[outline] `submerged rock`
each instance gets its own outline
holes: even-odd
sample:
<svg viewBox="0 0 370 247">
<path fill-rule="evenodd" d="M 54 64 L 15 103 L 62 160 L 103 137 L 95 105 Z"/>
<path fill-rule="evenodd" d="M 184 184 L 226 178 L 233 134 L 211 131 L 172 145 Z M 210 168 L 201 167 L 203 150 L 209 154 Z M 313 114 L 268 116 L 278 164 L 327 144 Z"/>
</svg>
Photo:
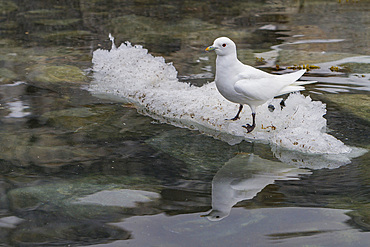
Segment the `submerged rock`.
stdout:
<svg viewBox="0 0 370 247">
<path fill-rule="evenodd" d="M 58 31 L 50 33 L 51 32 L 40 33 L 36 33 L 35 36 L 36 36 L 43 39 L 48 42 L 52 42 L 54 44 L 66 44 L 71 45 L 76 44 L 80 42 L 84 42 L 91 39 L 92 34 L 90 31 L 80 30 L 66 30 L 64 31 Z"/>
<path fill-rule="evenodd" d="M 90 64 L 91 58 L 90 56 L 80 49 L 73 47 L 54 46 L 50 47 L 44 47 L 41 49 L 37 47 L 27 48 L 19 46 L 17 43 L 9 39 L 0 39 L 0 61 L 5 65 L 2 67 L 9 68 L 13 68 L 17 69 L 17 73 L 23 77 L 25 71 L 27 74 L 32 72 L 31 68 L 38 66 L 51 66 L 78 65 L 84 64 L 83 68 L 86 67 Z"/>
<path fill-rule="evenodd" d="M 230 36 L 241 39 L 250 35 L 243 30 L 231 30 L 226 27 L 210 23 L 197 18 L 186 18 L 172 22 L 170 22 L 155 18 L 136 15 L 125 15 L 118 17 L 112 18 L 107 26 L 107 27 L 115 36 L 117 40 L 126 41 L 128 40 L 136 44 L 145 45 L 151 52 L 169 55 L 175 51 L 177 56 L 173 56 L 174 61 L 178 61 L 177 54 L 180 51 L 180 56 L 184 56 L 190 52 L 187 49 L 188 46 L 197 47 L 204 47 L 204 40 L 208 40 L 210 42 L 221 33 L 225 36 Z"/>
<path fill-rule="evenodd" d="M 198 172 L 206 170 L 212 170 L 216 171 L 226 162 L 238 152 L 238 147 L 229 145 L 226 143 L 212 138 L 203 136 L 197 132 L 181 129 L 176 129 L 164 133 L 148 140 L 146 142 L 155 148 L 167 153 L 174 157 L 183 161 L 190 165 L 192 170 Z M 243 143 L 247 147 L 248 143 Z"/>
<path fill-rule="evenodd" d="M 284 49 L 279 51 L 278 61 L 277 59 L 276 63 L 280 65 L 292 66 L 293 65 L 314 64 L 340 60 L 349 57 L 353 57 L 357 55 L 351 54 L 342 53 L 324 52 L 311 51 L 297 50 L 286 50 Z"/>
<path fill-rule="evenodd" d="M 35 10 L 31 10 L 24 12 L 18 14 L 28 19 L 29 18 L 50 18 L 60 15 L 63 11 L 59 9 L 33 9 Z"/>
<path fill-rule="evenodd" d="M 158 191 L 158 181 L 142 177 L 121 175 L 117 174 L 110 178 L 104 175 L 87 174 L 82 178 L 75 178 L 59 181 L 48 182 L 39 180 L 28 183 L 26 187 L 22 187 L 10 190 L 8 193 L 9 204 L 13 211 L 20 213 L 27 212 L 24 218 L 28 223 L 30 219 L 34 224 L 43 225 L 48 229 L 50 229 L 48 225 L 54 222 L 65 222 L 65 219 L 76 224 L 82 224 L 87 221 L 91 221 L 101 224 L 118 220 L 131 215 L 153 214 L 157 214 L 159 210 L 160 197 L 158 193 L 153 191 Z M 18 231 L 23 229 L 23 227 L 17 227 Z M 140 190 L 135 189 L 136 186 L 140 186 Z"/>
<path fill-rule="evenodd" d="M 367 121 L 370 122 L 370 96 L 365 94 L 328 94 L 324 96 L 332 102 L 336 104 L 345 111 L 349 113 L 353 114 L 359 118 Z"/>
<path fill-rule="evenodd" d="M 368 63 L 344 63 L 339 65 L 343 67 L 351 73 L 369 74 L 370 72 L 370 64 Z"/>
<path fill-rule="evenodd" d="M 4 34 L 7 33 L 15 33 L 15 31 L 18 27 L 18 23 L 14 21 L 7 21 L 5 22 L 1 22 L 0 25 L 1 32 Z M 14 42 L 13 40 L 12 42 Z"/>
<path fill-rule="evenodd" d="M 17 10 L 18 8 L 18 6 L 12 1 L 7 0 L 3 0 L 1 1 L 0 2 L 0 14 L 3 14 L 4 15 L 12 12 Z"/>
<path fill-rule="evenodd" d="M 126 163 L 136 163 L 134 158 L 141 157 L 148 152 L 152 152 L 147 145 L 142 145 L 141 141 L 173 128 L 168 125 L 153 124 L 151 118 L 139 115 L 134 108 L 124 107 L 119 104 L 103 104 L 72 108 L 47 112 L 38 117 L 32 116 L 37 112 L 29 111 L 30 116 L 15 119 L 11 118 L 5 119 L 10 123 L 29 119 L 30 129 L 17 129 L 7 126 L 0 133 L 0 159 L 10 162 L 17 166 L 33 166 L 50 168 L 57 170 L 68 165 L 87 166 L 97 161 L 108 159 L 123 159 Z M 48 105 L 45 110 L 56 107 Z M 61 100 L 54 104 L 62 104 Z M 107 145 L 99 143 L 104 141 Z M 46 96 L 43 100 L 48 100 Z"/>
<path fill-rule="evenodd" d="M 41 185 L 37 185 L 10 190 L 8 194 L 9 201 L 13 209 L 22 210 L 33 207 L 41 203 L 46 203 L 53 207 L 73 207 L 69 209 L 85 206 L 94 207 L 98 209 L 108 208 L 113 206 L 128 207 L 133 208 L 137 206 L 134 202 L 148 202 L 159 198 L 159 194 L 154 192 L 139 190 L 125 189 L 133 187 L 137 184 L 142 185 L 144 178 L 134 176 L 130 177 L 117 174 L 116 178 L 110 180 L 106 177 L 90 174 L 83 178 L 79 179 L 73 179 L 62 182 L 56 182 L 47 186 Z M 148 190 L 154 190 L 153 180 L 147 179 Z M 72 210 L 63 213 L 77 216 Z M 81 217 L 84 215 L 90 217 L 92 213 L 85 212 Z"/>
<path fill-rule="evenodd" d="M 83 20 L 76 18 L 72 18 L 70 19 L 37 19 L 33 22 L 36 24 L 48 26 L 68 26 L 76 24 Z"/>
<path fill-rule="evenodd" d="M 14 40 L 7 38 L 3 38 L 1 39 L 0 40 L 0 46 L 2 50 L 0 50 L 0 54 L 4 54 L 8 53 L 9 55 L 9 48 L 13 48 L 15 45 L 15 44 Z M 5 58 L 2 55 L 0 58 L 3 59 Z"/>
<path fill-rule="evenodd" d="M 91 194 L 81 198 L 78 198 L 75 203 L 80 204 L 96 204 L 104 206 L 113 206 L 133 208 L 138 204 L 136 203 L 142 203 L 149 202 L 156 199 L 160 198 L 160 195 L 158 193 L 146 191 L 136 190 L 122 189 L 117 190 L 106 190 Z"/>
<path fill-rule="evenodd" d="M 15 80 L 16 80 L 17 76 L 13 71 L 6 68 L 0 68 L 0 84 L 7 83 L 9 83 Z"/>
<path fill-rule="evenodd" d="M 132 235 L 128 231 L 104 224 L 104 222 L 87 220 L 85 221 L 81 220 L 79 221 L 69 218 L 58 218 L 48 215 L 48 216 L 40 214 L 41 215 L 21 224 L 9 234 L 8 240 L 12 245 L 21 246 L 65 246 L 68 242 L 67 246 L 82 246 L 87 244 L 85 243 L 94 244 L 99 244 L 119 240 L 129 239 Z"/>
<path fill-rule="evenodd" d="M 0 139 L 1 143 L 0 148 L 0 159 L 9 161 L 17 165 L 26 167 L 32 165 L 55 167 L 73 163 L 81 163 L 94 161 L 99 157 L 103 157 L 107 154 L 102 149 L 83 146 L 68 146 L 66 142 L 55 133 L 35 133 L 16 133 L 10 132 L 12 133 L 0 133 Z"/>
<path fill-rule="evenodd" d="M 42 115 L 41 120 L 48 123 L 50 125 L 76 133 L 80 133 L 88 136 L 88 137 L 96 140 L 107 139 L 111 140 L 116 139 L 122 139 L 141 138 L 144 136 L 151 136 L 159 133 L 169 128 L 173 128 L 167 125 L 153 124 L 151 118 L 139 115 L 135 108 L 131 108 L 131 105 L 125 105 L 113 104 L 111 105 L 93 105 L 85 107 L 79 107 L 55 111 L 48 112 Z"/>
<path fill-rule="evenodd" d="M 74 66 L 68 65 L 57 66 L 51 65 L 37 65 L 30 68 L 30 73 L 28 76 L 28 80 L 44 83 L 49 83 L 53 84 L 60 83 L 82 83 L 87 81 L 87 78 L 83 71 L 79 68 Z"/>
</svg>

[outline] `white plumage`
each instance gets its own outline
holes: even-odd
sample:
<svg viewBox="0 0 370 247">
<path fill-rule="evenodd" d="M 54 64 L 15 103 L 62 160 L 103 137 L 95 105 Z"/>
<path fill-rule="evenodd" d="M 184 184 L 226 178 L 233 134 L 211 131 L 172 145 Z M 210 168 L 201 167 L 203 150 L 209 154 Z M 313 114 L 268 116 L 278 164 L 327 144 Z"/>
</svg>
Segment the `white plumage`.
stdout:
<svg viewBox="0 0 370 247">
<path fill-rule="evenodd" d="M 252 115 L 253 121 L 252 125 L 248 124 L 243 126 L 250 132 L 255 128 L 255 108 L 276 96 L 306 89 L 302 85 L 314 82 L 301 81 L 297 81 L 307 70 L 302 70 L 288 74 L 280 75 L 273 75 L 244 64 L 238 60 L 235 43 L 230 39 L 226 37 L 220 37 L 215 40 L 212 46 L 207 47 L 205 51 L 215 51 L 217 55 L 216 64 L 216 75 L 215 79 L 216 87 L 223 97 L 232 102 L 241 104 L 237 115 L 230 120 L 237 120 L 244 104 L 249 105 L 252 111 Z"/>
</svg>

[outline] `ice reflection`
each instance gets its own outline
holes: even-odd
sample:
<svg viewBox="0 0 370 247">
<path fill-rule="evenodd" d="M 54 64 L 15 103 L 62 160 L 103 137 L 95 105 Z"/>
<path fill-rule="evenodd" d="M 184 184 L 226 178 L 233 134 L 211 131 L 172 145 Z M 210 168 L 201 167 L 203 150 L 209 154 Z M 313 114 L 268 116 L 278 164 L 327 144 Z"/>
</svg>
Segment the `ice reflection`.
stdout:
<svg viewBox="0 0 370 247">
<path fill-rule="evenodd" d="M 12 102 L 8 102 L 7 104 L 9 108 L 10 112 L 6 117 L 7 118 L 22 118 L 28 115 L 30 115 L 30 112 L 28 112 L 24 111 L 30 107 L 24 104 L 26 103 L 22 102 L 24 101 L 19 100 Z"/>
<path fill-rule="evenodd" d="M 27 116 L 31 114 L 28 110 L 26 110 L 30 108 L 28 104 L 28 103 L 23 100 L 22 100 L 25 89 L 27 87 L 26 83 L 22 82 L 16 82 L 12 84 L 8 84 L 0 85 L 0 106 L 1 106 L 0 110 L 4 110 L 8 113 L 3 117 L 8 118 L 22 118 Z"/>
<path fill-rule="evenodd" d="M 251 199 L 259 192 L 268 185 L 273 183 L 277 180 L 294 180 L 299 179 L 299 174 L 311 174 L 310 170 L 300 169 L 293 165 L 288 165 L 284 163 L 265 159 L 253 154 L 239 154 L 231 159 L 217 172 L 212 181 L 212 210 L 206 215 L 202 215 L 212 221 L 216 221 L 221 220 L 229 215 L 232 207 L 240 201 Z"/>
<path fill-rule="evenodd" d="M 351 159 L 365 154 L 367 150 L 360 148 L 353 147 L 353 150 L 351 154 L 347 156 L 342 154 L 333 155 L 331 154 L 315 154 L 315 155 L 299 152 L 290 151 L 285 149 L 282 149 L 276 146 L 272 146 L 271 150 L 276 158 L 278 158 L 280 161 L 293 166 L 303 168 L 307 168 L 315 170 L 326 168 L 327 169 L 335 169 L 340 167 L 351 163 Z"/>
</svg>

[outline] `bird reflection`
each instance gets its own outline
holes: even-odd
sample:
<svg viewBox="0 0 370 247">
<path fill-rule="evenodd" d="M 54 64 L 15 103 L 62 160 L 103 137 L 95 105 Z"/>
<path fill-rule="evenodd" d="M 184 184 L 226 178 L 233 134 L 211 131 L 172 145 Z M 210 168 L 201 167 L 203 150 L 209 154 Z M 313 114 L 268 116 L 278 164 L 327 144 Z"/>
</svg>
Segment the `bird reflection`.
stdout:
<svg viewBox="0 0 370 247">
<path fill-rule="evenodd" d="M 309 170 L 300 169 L 295 166 L 282 163 L 261 158 L 257 155 L 251 154 L 238 154 L 227 162 L 225 164 L 215 175 L 212 181 L 212 209 L 209 214 L 201 216 L 206 217 L 211 221 L 218 221 L 228 216 L 233 206 L 240 201 L 251 199 L 259 192 L 268 185 L 273 183 L 277 180 L 292 180 L 299 179 L 299 174 L 310 174 Z"/>
</svg>

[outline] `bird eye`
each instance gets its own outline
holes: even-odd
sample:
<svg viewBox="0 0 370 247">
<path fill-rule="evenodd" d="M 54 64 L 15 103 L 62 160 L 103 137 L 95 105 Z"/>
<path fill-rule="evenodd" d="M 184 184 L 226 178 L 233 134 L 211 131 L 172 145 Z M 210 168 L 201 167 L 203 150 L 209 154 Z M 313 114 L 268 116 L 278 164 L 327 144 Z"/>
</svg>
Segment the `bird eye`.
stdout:
<svg viewBox="0 0 370 247">
<path fill-rule="evenodd" d="M 222 47 L 226 47 L 226 46 L 225 42 L 223 45 L 222 43 Z"/>
</svg>

